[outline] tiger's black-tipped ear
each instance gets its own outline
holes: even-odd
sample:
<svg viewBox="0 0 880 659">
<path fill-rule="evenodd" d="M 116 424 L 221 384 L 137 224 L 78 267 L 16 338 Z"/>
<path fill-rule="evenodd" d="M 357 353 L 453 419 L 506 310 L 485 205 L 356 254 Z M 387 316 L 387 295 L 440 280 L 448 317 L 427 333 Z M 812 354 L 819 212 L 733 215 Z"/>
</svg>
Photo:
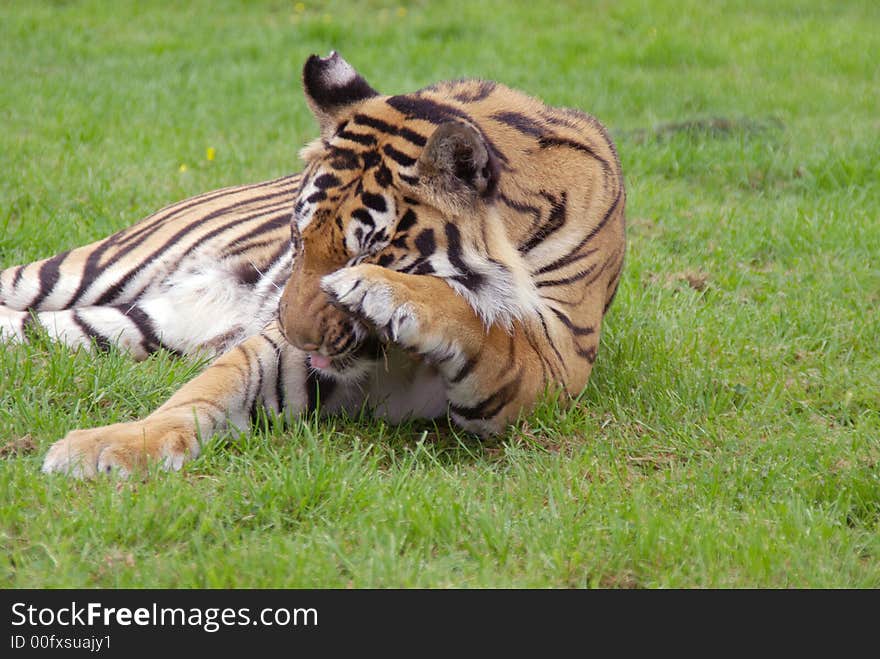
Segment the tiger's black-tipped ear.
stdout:
<svg viewBox="0 0 880 659">
<path fill-rule="evenodd" d="M 489 197 L 495 192 L 499 173 L 499 166 L 480 132 L 472 126 L 464 122 L 453 120 L 441 124 L 429 138 L 417 162 L 417 170 L 420 183 L 432 191 L 435 197 L 445 198 L 447 205 L 460 208 L 473 202 L 476 196 Z"/>
<path fill-rule="evenodd" d="M 303 69 L 303 86 L 309 106 L 318 120 L 322 133 L 330 132 L 335 126 L 337 118 L 345 108 L 374 96 L 379 95 L 354 68 L 335 51 L 325 58 L 313 54 L 308 58 Z"/>
</svg>

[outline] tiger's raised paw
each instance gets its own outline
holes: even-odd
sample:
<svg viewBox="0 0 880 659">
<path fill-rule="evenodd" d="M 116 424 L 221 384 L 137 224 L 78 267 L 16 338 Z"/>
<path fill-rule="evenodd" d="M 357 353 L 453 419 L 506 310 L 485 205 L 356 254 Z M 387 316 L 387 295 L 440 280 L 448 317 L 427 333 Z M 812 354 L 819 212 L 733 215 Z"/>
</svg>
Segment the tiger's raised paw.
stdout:
<svg viewBox="0 0 880 659">
<path fill-rule="evenodd" d="M 398 284 L 392 281 L 388 270 L 371 264 L 362 264 L 344 268 L 322 278 L 321 287 L 333 302 L 372 325 L 382 337 L 407 348 L 418 348 L 421 326 L 416 304 L 405 298 Z"/>
<path fill-rule="evenodd" d="M 196 457 L 200 451 L 200 443 L 194 429 L 176 419 L 154 420 L 147 419 L 143 421 L 116 424 L 92 429 L 71 431 L 62 439 L 54 443 L 44 459 L 42 469 L 44 473 L 58 472 L 78 478 L 92 478 L 99 474 L 112 474 L 122 477 L 127 477 L 153 463 L 166 470 L 179 470 L 184 463 Z"/>
</svg>

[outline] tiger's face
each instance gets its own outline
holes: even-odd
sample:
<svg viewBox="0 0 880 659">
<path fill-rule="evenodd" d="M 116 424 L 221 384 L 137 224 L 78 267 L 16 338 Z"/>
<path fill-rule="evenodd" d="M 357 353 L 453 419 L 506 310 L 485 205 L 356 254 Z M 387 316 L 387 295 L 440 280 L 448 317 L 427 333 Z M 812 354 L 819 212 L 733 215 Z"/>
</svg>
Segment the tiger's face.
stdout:
<svg viewBox="0 0 880 659">
<path fill-rule="evenodd" d="M 381 97 L 336 53 L 327 58 L 311 57 L 302 73 L 307 99 L 322 128 L 322 136 L 300 153 L 306 164 L 294 206 L 291 226 L 294 267 L 279 304 L 279 321 L 287 341 L 308 353 L 312 368 L 340 377 L 357 375 L 365 361 L 376 358 L 381 346 L 367 324 L 334 306 L 321 288 L 321 278 L 348 266 L 369 263 L 415 274 L 434 274 L 438 265 L 437 256 L 446 254 L 450 237 L 449 218 L 458 214 L 476 194 L 491 191 L 498 169 L 475 128 L 459 122 L 435 125 L 401 111 L 411 97 Z M 447 258 L 442 259 L 448 269 L 454 269 Z"/>
<path fill-rule="evenodd" d="M 388 266 L 399 260 L 403 240 L 392 243 L 399 232 L 404 233 L 416 216 L 418 202 L 400 190 L 398 175 L 383 156 L 380 136 L 344 124 L 330 137 L 321 140 L 305 150 L 306 166 L 295 202 L 291 228 L 294 253 L 294 269 L 283 295 L 280 307 L 281 324 L 288 341 L 310 354 L 312 366 L 331 373 L 352 370 L 358 357 L 374 357 L 377 346 L 369 330 L 362 322 L 332 305 L 320 287 L 322 277 L 344 267 L 364 262 Z M 424 209 L 423 215 L 427 218 L 430 209 Z"/>
</svg>

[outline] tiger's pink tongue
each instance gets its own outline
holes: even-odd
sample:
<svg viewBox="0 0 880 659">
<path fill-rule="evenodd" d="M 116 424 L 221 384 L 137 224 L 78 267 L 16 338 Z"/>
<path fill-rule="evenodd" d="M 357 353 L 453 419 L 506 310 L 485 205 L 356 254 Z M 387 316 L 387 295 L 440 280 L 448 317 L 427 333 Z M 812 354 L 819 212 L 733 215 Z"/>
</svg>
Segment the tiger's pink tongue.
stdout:
<svg viewBox="0 0 880 659">
<path fill-rule="evenodd" d="M 330 367 L 331 362 L 329 358 L 323 355 L 316 353 L 310 353 L 309 357 L 310 361 L 310 365 L 314 368 L 322 369 L 326 369 Z"/>
</svg>

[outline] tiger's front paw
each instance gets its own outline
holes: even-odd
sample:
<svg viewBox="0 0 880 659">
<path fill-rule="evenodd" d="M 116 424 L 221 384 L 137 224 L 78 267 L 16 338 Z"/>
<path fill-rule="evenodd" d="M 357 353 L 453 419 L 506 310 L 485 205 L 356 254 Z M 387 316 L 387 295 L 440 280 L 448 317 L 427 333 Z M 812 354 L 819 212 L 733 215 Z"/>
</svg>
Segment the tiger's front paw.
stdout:
<svg viewBox="0 0 880 659">
<path fill-rule="evenodd" d="M 390 278 L 388 270 L 371 264 L 362 264 L 341 269 L 322 278 L 321 286 L 333 302 L 373 326 L 382 337 L 406 347 L 414 348 L 418 346 L 421 324 L 417 305 L 406 297 L 406 292 Z"/>
<path fill-rule="evenodd" d="M 200 450 L 200 444 L 194 428 L 177 420 L 145 420 L 136 422 L 123 423 L 86 430 L 74 430 L 51 446 L 45 458 L 42 468 L 43 473 L 59 472 L 79 478 L 91 478 L 101 473 L 114 473 L 126 477 L 152 463 L 157 463 L 162 469 L 177 470 L 187 461 L 197 456 Z"/>
</svg>

